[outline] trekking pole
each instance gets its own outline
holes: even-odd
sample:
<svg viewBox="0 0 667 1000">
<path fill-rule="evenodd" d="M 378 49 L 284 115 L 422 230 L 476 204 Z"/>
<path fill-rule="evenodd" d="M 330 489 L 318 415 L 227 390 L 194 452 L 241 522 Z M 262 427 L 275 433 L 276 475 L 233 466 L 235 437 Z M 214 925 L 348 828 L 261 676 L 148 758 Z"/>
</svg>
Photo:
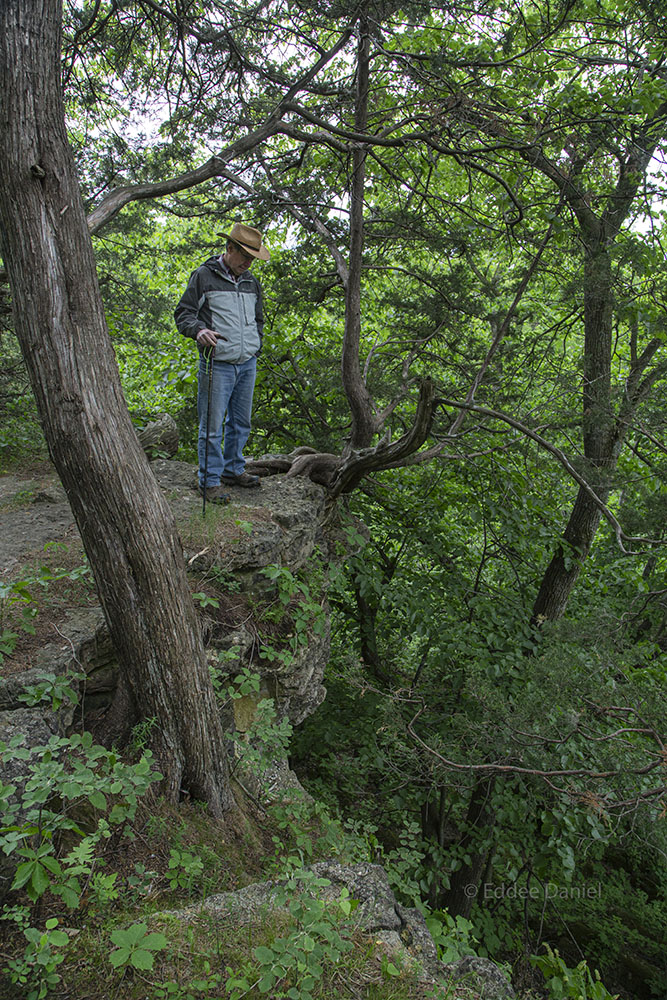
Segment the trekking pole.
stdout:
<svg viewBox="0 0 667 1000">
<path fill-rule="evenodd" d="M 208 386 L 207 407 L 206 426 L 205 449 L 204 475 L 203 492 L 203 502 L 202 517 L 205 518 L 207 490 L 208 486 L 207 482 L 208 460 L 209 451 L 208 447 L 209 443 L 210 417 L 212 388 L 212 358 L 215 348 L 210 347 L 207 358 L 208 370 Z"/>
</svg>

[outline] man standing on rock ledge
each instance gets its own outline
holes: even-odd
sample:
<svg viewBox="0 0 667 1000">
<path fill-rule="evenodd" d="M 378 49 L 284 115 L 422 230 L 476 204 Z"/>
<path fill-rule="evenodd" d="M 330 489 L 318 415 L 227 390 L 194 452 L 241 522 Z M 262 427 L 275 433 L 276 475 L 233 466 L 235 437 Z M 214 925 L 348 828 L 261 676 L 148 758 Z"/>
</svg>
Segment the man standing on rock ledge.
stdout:
<svg viewBox="0 0 667 1000">
<path fill-rule="evenodd" d="M 261 350 L 263 330 L 262 291 L 258 279 L 249 272 L 255 258 L 266 262 L 270 257 L 259 230 L 236 222 L 228 235 L 225 255 L 211 257 L 191 275 L 186 289 L 175 311 L 176 326 L 181 334 L 195 340 L 200 352 L 198 379 L 198 434 L 199 486 L 207 501 L 226 504 L 230 498 L 223 486 L 253 487 L 260 485 L 259 477 L 246 472 L 243 451 L 251 429 L 251 417 L 257 358 Z M 209 385 L 212 393 L 209 410 Z M 224 420 L 224 452 L 222 446 Z"/>
</svg>

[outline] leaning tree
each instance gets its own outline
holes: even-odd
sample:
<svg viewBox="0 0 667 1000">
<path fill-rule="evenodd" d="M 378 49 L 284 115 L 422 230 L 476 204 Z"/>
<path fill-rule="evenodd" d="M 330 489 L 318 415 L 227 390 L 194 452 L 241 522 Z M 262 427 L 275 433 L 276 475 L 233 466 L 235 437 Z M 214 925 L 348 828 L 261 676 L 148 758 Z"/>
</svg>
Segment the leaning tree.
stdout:
<svg viewBox="0 0 667 1000">
<path fill-rule="evenodd" d="M 99 595 L 134 708 L 142 716 L 158 718 L 156 748 L 168 796 L 176 801 L 183 787 L 207 802 L 213 815 L 221 816 L 233 806 L 224 741 L 197 618 L 187 582 L 180 541 L 169 510 L 136 437 L 122 393 L 116 361 L 106 327 L 87 222 L 74 163 L 66 135 L 61 86 L 61 8 L 57 0 L 44 3 L 9 1 L 0 10 L 2 111 L 0 151 L 2 250 L 12 292 L 16 328 L 50 453 L 65 488 L 93 570 Z"/>
<path fill-rule="evenodd" d="M 300 453 L 288 461 L 284 471 L 312 475 L 335 495 L 352 490 L 368 473 L 434 457 L 461 433 L 465 413 L 508 422 L 527 435 L 532 429 L 515 415 L 477 407 L 476 393 L 494 364 L 524 294 L 567 226 L 580 249 L 584 286 L 583 475 L 548 441 L 539 441 L 582 481 L 572 516 L 534 608 L 536 621 L 561 614 L 613 488 L 613 471 L 632 416 L 662 375 L 660 336 L 632 342 L 622 385 L 612 386 L 613 247 L 641 191 L 652 155 L 665 131 L 664 73 L 657 47 L 636 17 L 625 24 L 613 16 L 588 34 L 572 3 L 550 16 L 515 19 L 511 9 L 490 24 L 473 17 L 465 27 L 442 12 L 395 4 L 265 5 L 260 11 L 213 0 L 205 12 L 173 3 L 71 4 L 63 65 L 69 93 L 77 95 L 83 108 L 133 105 L 132 85 L 158 92 L 168 112 L 162 148 L 112 168 L 101 196 L 91 197 L 87 219 L 65 130 L 61 82 L 60 3 L 8 0 L 1 11 L 3 100 L 0 209 L 4 259 L 12 290 L 17 329 L 51 454 L 70 498 L 121 660 L 127 691 L 140 715 L 155 715 L 161 724 L 160 753 L 172 797 L 185 785 L 220 814 L 231 804 L 220 731 L 176 532 L 132 431 L 103 317 L 89 233 L 99 232 L 129 203 L 177 196 L 217 180 L 297 221 L 329 251 L 346 301 L 340 373 L 351 416 L 350 437 L 337 454 Z M 448 403 L 461 414 L 424 450 L 439 400 L 434 381 L 420 377 L 428 367 L 430 336 L 407 343 L 400 384 L 393 398 L 373 399 L 366 376 L 369 353 L 362 328 L 369 222 L 378 246 L 400 234 L 404 246 L 437 247 L 449 214 L 468 212 L 468 224 L 484 226 L 494 214 L 511 241 L 537 204 L 539 221 L 524 230 L 523 268 L 467 387 Z M 317 172 L 320 152 L 337 162 L 327 209 L 297 195 L 300 169 Z M 457 198 L 442 198 L 444 162 L 469 184 Z M 386 180 L 404 201 L 402 218 L 373 198 Z M 195 132 L 215 154 L 181 170 L 183 157 L 197 158 L 191 137 Z M 591 82 L 606 92 L 602 112 L 590 98 Z M 392 441 L 392 417 L 402 405 L 402 432 Z M 333 220 L 343 214 L 344 236 Z"/>
<path fill-rule="evenodd" d="M 283 121 L 300 90 L 315 85 L 319 74 L 348 42 L 357 13 L 329 34 L 326 48 L 316 42 L 306 46 L 311 58 L 305 69 L 299 59 L 289 75 L 278 73 L 269 96 L 250 119 L 242 114 L 234 123 L 242 135 L 199 166 L 169 178 L 114 186 L 86 217 L 75 165 L 66 134 L 62 84 L 62 9 L 60 0 L 22 3 L 11 0 L 0 11 L 3 109 L 0 138 L 2 252 L 12 294 L 16 332 L 34 392 L 49 451 L 67 493 L 91 566 L 121 667 L 121 694 L 126 718 L 156 717 L 158 724 L 154 742 L 169 798 L 176 800 L 183 789 L 207 802 L 213 815 L 221 816 L 233 806 L 224 741 L 199 627 L 189 590 L 180 542 L 171 515 L 135 435 L 121 389 L 117 365 L 105 322 L 90 237 L 130 202 L 173 194 L 226 174 L 229 165 L 284 129 Z M 76 82 L 75 63 L 85 41 L 94 49 L 111 21 L 121 51 L 142 29 L 152 36 L 154 24 L 141 4 L 73 9 L 75 29 L 70 33 L 65 71 Z M 245 66 L 231 32 L 216 15 L 205 28 L 192 11 L 189 22 L 166 6 L 150 12 L 159 19 L 158 49 L 171 33 L 174 48 L 164 58 L 170 67 L 186 32 L 193 45 L 192 65 L 197 67 L 197 50 L 215 54 L 235 76 L 234 57 Z M 426 429 L 423 419 L 400 446 L 396 458 L 423 442 Z M 178 86 L 183 90 L 191 83 L 187 67 Z M 426 409 L 432 409 L 431 394 L 425 389 Z"/>
</svg>

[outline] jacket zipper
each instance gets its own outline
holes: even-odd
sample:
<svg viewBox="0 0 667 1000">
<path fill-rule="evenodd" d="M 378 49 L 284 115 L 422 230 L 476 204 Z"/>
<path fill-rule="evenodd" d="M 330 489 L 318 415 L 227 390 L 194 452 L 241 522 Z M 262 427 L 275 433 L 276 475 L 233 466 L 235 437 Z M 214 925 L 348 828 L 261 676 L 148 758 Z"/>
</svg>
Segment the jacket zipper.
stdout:
<svg viewBox="0 0 667 1000">
<path fill-rule="evenodd" d="M 236 282 L 237 306 L 237 310 L 239 322 L 240 336 L 240 358 L 243 358 L 244 354 L 244 324 L 241 307 L 241 295 L 239 287 L 240 282 Z"/>
</svg>

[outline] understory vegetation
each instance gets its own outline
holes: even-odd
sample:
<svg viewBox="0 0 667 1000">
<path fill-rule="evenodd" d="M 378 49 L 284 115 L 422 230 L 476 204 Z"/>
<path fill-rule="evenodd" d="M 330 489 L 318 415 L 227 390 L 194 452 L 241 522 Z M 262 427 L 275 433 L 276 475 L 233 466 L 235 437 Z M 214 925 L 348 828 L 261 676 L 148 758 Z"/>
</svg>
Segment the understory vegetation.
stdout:
<svg viewBox="0 0 667 1000">
<path fill-rule="evenodd" d="M 215 824 L 197 802 L 172 808 L 152 788 L 161 778 L 148 747 L 151 723 L 138 725 L 123 753 L 95 744 L 89 732 L 51 737 L 45 745 L 26 749 L 21 735 L 0 746 L 1 763 L 21 761 L 20 783 L 2 785 L 0 846 L 14 873 L 2 910 L 3 974 L 0 997 L 36 1000 L 49 996 L 199 1000 L 204 997 L 270 997 L 327 998 L 343 990 L 367 998 L 452 997 L 468 1000 L 474 994 L 465 987 L 428 986 L 421 982 L 419 970 L 384 952 L 352 920 L 358 903 L 344 887 L 328 900 L 320 897 L 330 881 L 308 867 L 320 858 L 355 861 L 369 857 L 363 837 L 346 832 L 320 803 L 297 793 L 268 795 L 267 771 L 286 751 L 292 727 L 277 720 L 272 701 L 257 700 L 253 726 L 233 738 L 237 797 L 241 808 L 232 825 Z M 205 902 L 216 895 L 269 879 L 275 890 L 246 915 L 224 918 L 226 903 L 207 913 Z M 76 678 L 47 677 L 22 697 L 27 706 L 46 702 L 54 711 L 76 709 Z M 223 713 L 237 700 L 259 694 L 259 676 L 246 670 L 230 684 L 215 683 Z M 460 928 L 432 917 L 446 956 L 469 952 Z M 245 789 L 244 781 L 254 780 L 263 802 Z M 193 906 L 198 915 L 185 920 L 180 910 Z"/>
<path fill-rule="evenodd" d="M 78 677 L 45 676 L 21 700 L 62 712 L 62 733 L 27 751 L 20 736 L 0 748 L 3 763 L 19 761 L 26 779 L 2 786 L 1 847 L 15 873 L 3 909 L 4 983 L 0 996 L 157 998 L 328 997 L 342 990 L 368 998 L 444 997 L 473 1000 L 478 994 L 464 984 L 426 987 L 415 970 L 390 957 L 354 925 L 355 900 L 344 893 L 326 903 L 321 896 L 328 883 L 308 867 L 319 859 L 382 864 L 401 904 L 421 909 L 444 963 L 475 954 L 503 963 L 522 996 L 606 1000 L 612 995 L 660 996 L 665 925 L 662 827 L 641 809 L 633 770 L 646 771 L 653 717 L 658 724 L 662 701 L 650 663 L 636 662 L 640 650 L 590 615 L 544 634 L 537 649 L 500 645 L 499 627 L 465 628 L 465 648 L 453 604 L 438 620 L 437 588 L 429 584 L 428 543 L 396 544 L 394 523 L 380 544 L 350 528 L 347 543 L 356 552 L 334 574 L 329 596 L 334 618 L 326 700 L 296 731 L 260 693 L 260 676 L 247 669 L 230 681 L 224 651 L 211 675 L 225 717 L 239 700 L 253 705 L 250 729 L 230 731 L 239 813 L 230 827 L 213 822 L 196 802 L 170 806 L 154 791 L 160 772 L 148 748 L 155 719 L 138 725 L 123 752 L 96 744 L 76 711 Z M 322 627 L 322 570 L 316 564 L 302 579 L 277 566 L 265 569 L 268 591 L 252 607 L 261 640 L 259 656 L 288 669 L 292 658 Z M 62 579 L 79 588 L 88 567 L 52 566 L 6 587 L 5 643 L 13 622 L 58 615 Z M 176 915 L 180 909 L 267 878 L 278 887 L 270 908 L 246 926 L 205 911 L 193 924 Z M 229 572 L 210 570 L 192 581 L 193 597 L 209 620 L 230 615 L 229 598 L 238 599 L 239 584 Z M 363 577 L 364 594 L 375 595 L 376 658 L 394 679 L 371 677 L 359 658 L 356 598 Z M 183 528 L 195 550 L 216 533 L 252 532 L 252 524 L 215 508 L 204 523 Z M 267 775 L 286 754 L 311 797 L 271 794 Z M 509 765 L 484 779 L 482 804 L 470 814 L 481 781 L 467 765 L 505 759 Z M 390 580 L 372 587 L 377 566 L 400 550 Z M 355 507 L 366 526 L 376 526 L 368 493 Z M 457 872 L 465 871 L 462 907 L 451 891 Z M 448 686 L 440 683 L 445 650 L 453 672 Z M 626 720 L 632 705 L 641 706 L 641 726 Z M 404 531 L 422 529 L 408 510 Z M 614 692 L 613 710 L 604 711 L 602 695 Z M 547 749 L 555 741 L 559 748 L 556 768 Z"/>
<path fill-rule="evenodd" d="M 196 1000 L 347 997 L 478 1000 L 468 984 L 429 983 L 355 924 L 356 902 L 311 870 L 317 859 L 383 865 L 399 903 L 422 912 L 444 963 L 468 956 L 493 959 L 527 1000 L 661 1000 L 667 979 L 667 269 L 666 264 L 667 14 L 658 0 L 456 1 L 32 0 L 0 8 L 0 92 L 26 100 L 23 131 L 42 150 L 30 111 L 47 43 L 61 74 L 70 161 L 83 204 L 58 187 L 60 171 L 22 151 L 14 161 L 10 122 L 19 114 L 0 116 L 0 473 L 14 476 L 51 468 L 49 454 L 88 528 L 87 559 L 76 540 L 46 550 L 31 569 L 11 567 L 0 579 L 0 664 L 9 677 L 67 603 L 88 607 L 105 590 L 101 551 L 137 552 L 143 524 L 147 538 L 146 483 L 133 480 L 120 526 L 96 516 L 116 469 L 104 476 L 64 476 L 71 454 L 111 455 L 106 416 L 138 427 L 167 412 L 179 430 L 176 458 L 196 464 L 196 347 L 174 331 L 173 312 L 192 271 L 223 244 L 236 220 L 261 228 L 271 260 L 253 266 L 264 290 L 265 322 L 248 458 L 260 468 L 310 476 L 348 527 L 340 562 L 299 575 L 282 565 L 267 567 L 266 602 L 242 608 L 259 622 L 255 663 L 286 671 L 313 638 L 324 642 L 331 614 L 331 650 L 319 709 L 294 728 L 251 669 L 229 675 L 224 655 L 210 670 L 201 636 L 229 628 L 238 580 L 217 566 L 203 578 L 169 562 L 165 593 L 185 595 L 173 636 L 211 705 L 198 747 L 229 750 L 212 759 L 222 785 L 229 778 L 234 815 L 217 818 L 162 779 L 191 720 L 171 721 L 138 703 L 130 740 L 103 741 L 77 704 L 77 677 L 45 676 L 26 698 L 59 713 L 60 731 L 28 749 L 18 736 L 0 745 L 0 875 L 9 886 L 0 915 L 1 998 Z M 172 913 L 257 882 L 273 881 L 272 904 L 249 924 Z M 288 759 L 305 792 L 272 796 L 266 774 Z M 96 349 L 111 343 L 121 381 L 114 397 L 111 347 L 105 377 L 81 376 Z M 209 510 L 205 524 L 177 525 L 192 550 L 226 515 Z M 80 312 L 52 307 L 83 288 L 104 329 Z M 134 625 L 139 617 L 122 587 L 104 610 Z M 254 530 L 243 508 L 226 521 L 228 543 Z M 248 699 L 255 708 L 249 732 L 235 731 L 233 703 Z M 15 214 L 19 192 L 34 195 L 33 229 Z M 42 249 L 59 266 L 27 266 L 21 248 Z M 18 82 L 10 47 L 19 38 L 29 78 Z M 149 577 L 127 559 L 128 594 Z M 55 418 L 71 412 L 70 450 Z M 208 741 L 206 727 L 223 720 L 224 740 Z M 222 790 L 199 783 L 224 815 Z M 150 675 L 167 686 L 183 666 Z M 12 16 L 41 44 L 25 45 Z M 140 667 L 126 649 L 125 681 Z M 139 662 L 166 662 L 150 648 Z"/>
</svg>

